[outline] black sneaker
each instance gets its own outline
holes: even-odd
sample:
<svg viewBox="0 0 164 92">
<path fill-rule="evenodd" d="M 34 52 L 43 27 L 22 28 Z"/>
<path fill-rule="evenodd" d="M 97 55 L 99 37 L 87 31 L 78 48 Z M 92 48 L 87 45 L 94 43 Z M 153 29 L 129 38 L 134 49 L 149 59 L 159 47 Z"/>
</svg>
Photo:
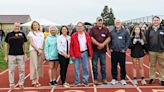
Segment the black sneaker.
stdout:
<svg viewBox="0 0 164 92">
<path fill-rule="evenodd" d="M 163 86 L 164 86 L 164 81 L 160 81 L 160 85 Z"/>
<path fill-rule="evenodd" d="M 57 84 L 56 80 L 53 81 L 54 85 L 58 85 Z"/>
<path fill-rule="evenodd" d="M 151 84 L 155 83 L 155 80 L 154 79 L 150 79 L 149 84 Z"/>
<path fill-rule="evenodd" d="M 50 87 L 51 86 L 54 86 L 55 85 L 53 81 L 49 82 Z"/>
</svg>

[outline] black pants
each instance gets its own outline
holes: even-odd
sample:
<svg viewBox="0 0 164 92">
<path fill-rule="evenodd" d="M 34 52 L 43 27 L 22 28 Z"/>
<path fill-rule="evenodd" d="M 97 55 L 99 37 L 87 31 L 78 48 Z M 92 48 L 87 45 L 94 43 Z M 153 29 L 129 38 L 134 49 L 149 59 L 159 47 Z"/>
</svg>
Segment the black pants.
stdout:
<svg viewBox="0 0 164 92">
<path fill-rule="evenodd" d="M 62 84 L 64 84 L 66 79 L 67 70 L 69 63 L 69 58 L 65 58 L 65 57 L 59 54 L 59 58 L 60 68 L 60 73 Z"/>
<path fill-rule="evenodd" d="M 120 75 L 121 79 L 125 79 L 126 77 L 126 73 L 125 60 L 125 55 L 126 57 L 125 53 L 119 52 L 111 52 L 111 64 L 112 62 L 111 67 L 112 69 L 111 70 L 113 79 L 116 79 L 117 80 L 118 71 L 117 68 L 118 62 L 120 66 Z"/>
</svg>

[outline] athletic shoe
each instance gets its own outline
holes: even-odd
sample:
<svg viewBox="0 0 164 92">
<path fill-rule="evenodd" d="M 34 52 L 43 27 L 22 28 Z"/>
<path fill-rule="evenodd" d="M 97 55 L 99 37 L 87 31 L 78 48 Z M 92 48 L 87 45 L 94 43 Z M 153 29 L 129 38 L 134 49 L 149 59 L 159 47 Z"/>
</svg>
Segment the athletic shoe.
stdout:
<svg viewBox="0 0 164 92">
<path fill-rule="evenodd" d="M 142 85 L 146 85 L 147 84 L 145 80 L 143 78 L 141 81 Z"/>
<path fill-rule="evenodd" d="M 89 84 L 88 83 L 84 83 L 83 84 L 85 87 L 89 87 Z"/>
<path fill-rule="evenodd" d="M 102 83 L 104 84 L 108 84 L 108 81 L 107 80 L 103 80 Z"/>
<path fill-rule="evenodd" d="M 155 83 L 155 80 L 154 79 L 150 79 L 149 84 L 151 84 Z"/>
<path fill-rule="evenodd" d="M 10 91 L 13 91 L 14 89 L 14 85 L 12 86 L 10 86 Z"/>
<path fill-rule="evenodd" d="M 160 85 L 163 86 L 164 86 L 164 81 L 160 81 Z"/>
<path fill-rule="evenodd" d="M 102 83 L 99 83 L 96 79 L 94 82 L 95 85 L 100 85 Z"/>
<path fill-rule="evenodd" d="M 62 86 L 66 88 L 69 88 L 70 87 L 68 83 L 64 83 Z"/>
<path fill-rule="evenodd" d="M 112 81 L 110 83 L 113 85 L 117 84 L 119 82 L 115 79 L 112 79 Z"/>
<path fill-rule="evenodd" d="M 138 83 L 136 79 L 134 79 L 133 82 L 134 85 L 138 85 Z"/>
<path fill-rule="evenodd" d="M 50 87 L 51 86 L 54 86 L 55 85 L 53 81 L 49 82 Z"/>
<path fill-rule="evenodd" d="M 126 81 L 124 79 L 120 81 L 122 85 L 127 85 Z"/>
<path fill-rule="evenodd" d="M 57 85 L 57 81 L 55 79 L 53 82 L 55 86 Z"/>
<path fill-rule="evenodd" d="M 20 89 L 24 89 L 24 85 L 19 85 L 19 87 Z"/>
<path fill-rule="evenodd" d="M 82 84 L 78 83 L 74 83 L 74 87 L 76 87 Z"/>
</svg>

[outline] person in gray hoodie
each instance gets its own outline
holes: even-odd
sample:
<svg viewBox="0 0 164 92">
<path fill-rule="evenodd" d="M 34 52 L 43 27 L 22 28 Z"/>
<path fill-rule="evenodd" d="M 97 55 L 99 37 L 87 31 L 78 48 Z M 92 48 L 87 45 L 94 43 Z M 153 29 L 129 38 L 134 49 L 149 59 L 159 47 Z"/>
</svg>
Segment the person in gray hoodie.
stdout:
<svg viewBox="0 0 164 92">
<path fill-rule="evenodd" d="M 122 85 L 126 85 L 127 84 L 125 80 L 126 76 L 126 69 L 125 64 L 126 54 L 125 54 L 128 47 L 129 47 L 130 41 L 130 35 L 127 30 L 122 27 L 122 23 L 120 19 L 115 19 L 115 26 L 114 30 L 111 31 L 111 41 L 109 45 L 109 47 L 111 51 L 111 65 L 112 79 L 111 84 L 113 84 L 113 85 L 117 83 L 118 83 L 117 78 L 118 73 L 117 72 L 117 66 L 119 62 L 120 66 L 120 68 L 121 70 L 120 69 L 121 75 L 120 73 L 121 77 L 121 81 L 120 81 Z"/>
</svg>

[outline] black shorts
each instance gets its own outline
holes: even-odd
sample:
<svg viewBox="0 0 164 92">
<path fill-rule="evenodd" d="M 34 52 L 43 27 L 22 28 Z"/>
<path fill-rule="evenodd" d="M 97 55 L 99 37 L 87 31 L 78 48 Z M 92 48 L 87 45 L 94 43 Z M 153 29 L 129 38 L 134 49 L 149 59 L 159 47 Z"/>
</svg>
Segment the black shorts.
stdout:
<svg viewBox="0 0 164 92">
<path fill-rule="evenodd" d="M 47 60 L 50 62 L 58 62 L 59 60 L 60 59 L 56 59 L 52 60 Z"/>
</svg>

